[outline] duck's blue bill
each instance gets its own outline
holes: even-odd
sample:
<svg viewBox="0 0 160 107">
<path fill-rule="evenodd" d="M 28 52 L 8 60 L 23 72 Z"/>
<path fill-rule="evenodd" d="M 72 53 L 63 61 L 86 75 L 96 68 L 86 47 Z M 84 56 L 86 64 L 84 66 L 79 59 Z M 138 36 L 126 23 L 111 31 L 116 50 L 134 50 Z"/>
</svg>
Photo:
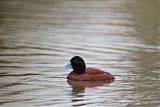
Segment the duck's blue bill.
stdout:
<svg viewBox="0 0 160 107">
<path fill-rule="evenodd" d="M 67 69 L 72 69 L 72 66 L 70 61 L 65 67 Z"/>
</svg>

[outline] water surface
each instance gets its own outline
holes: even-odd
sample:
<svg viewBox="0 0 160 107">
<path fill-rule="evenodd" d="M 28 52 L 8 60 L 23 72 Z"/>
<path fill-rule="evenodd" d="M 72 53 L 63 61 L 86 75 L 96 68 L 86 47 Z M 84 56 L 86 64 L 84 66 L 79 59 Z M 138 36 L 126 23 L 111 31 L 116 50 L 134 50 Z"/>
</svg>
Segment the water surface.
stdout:
<svg viewBox="0 0 160 107">
<path fill-rule="evenodd" d="M 160 53 L 160 39 L 159 34 L 160 30 L 159 23 L 159 12 L 160 8 L 159 4 L 159 0 L 77 0 L 12 0 L 1 0 L 0 3 L 0 107 L 69 107 L 73 106 L 96 107 L 156 107 L 160 106 Z M 75 55 L 81 55 L 85 60 L 88 67 L 96 67 L 114 74 L 116 79 L 113 83 L 97 82 L 67 82 L 66 77 L 69 72 L 62 67 Z"/>
</svg>

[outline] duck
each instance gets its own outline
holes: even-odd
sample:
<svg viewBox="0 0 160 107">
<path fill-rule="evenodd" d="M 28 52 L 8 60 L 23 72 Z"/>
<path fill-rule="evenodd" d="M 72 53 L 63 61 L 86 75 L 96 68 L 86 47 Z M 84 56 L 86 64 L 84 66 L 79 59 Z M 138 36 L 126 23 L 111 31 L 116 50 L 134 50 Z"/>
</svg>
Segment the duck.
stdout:
<svg viewBox="0 0 160 107">
<path fill-rule="evenodd" d="M 67 69 L 73 69 L 73 71 L 72 71 L 67 75 L 67 79 L 69 80 L 78 81 L 114 81 L 115 79 L 115 77 L 111 74 L 108 72 L 106 72 L 102 70 L 95 68 L 90 67 L 86 67 L 85 61 L 79 56 L 75 56 L 71 58 L 69 62 L 65 67 Z"/>
</svg>

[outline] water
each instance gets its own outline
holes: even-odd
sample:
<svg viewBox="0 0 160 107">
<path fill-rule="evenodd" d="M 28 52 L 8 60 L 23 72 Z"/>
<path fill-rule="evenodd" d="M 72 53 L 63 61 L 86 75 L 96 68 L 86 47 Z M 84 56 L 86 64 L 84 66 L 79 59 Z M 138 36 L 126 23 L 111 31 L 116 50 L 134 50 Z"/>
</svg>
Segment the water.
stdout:
<svg viewBox="0 0 160 107">
<path fill-rule="evenodd" d="M 160 50 L 159 43 L 160 39 L 159 34 L 160 29 L 159 24 L 159 12 L 160 8 L 159 4 L 159 0 L 77 0 L 12 0 L 1 0 L 0 3 L 0 107 L 69 107 L 73 106 L 90 107 L 156 107 L 160 107 L 160 56 L 159 52 Z M 76 82 L 68 83 L 66 77 L 69 72 L 62 67 L 75 55 L 81 55 L 85 60 L 88 67 L 96 67 L 114 74 L 116 79 L 113 83 L 95 82 Z"/>
</svg>

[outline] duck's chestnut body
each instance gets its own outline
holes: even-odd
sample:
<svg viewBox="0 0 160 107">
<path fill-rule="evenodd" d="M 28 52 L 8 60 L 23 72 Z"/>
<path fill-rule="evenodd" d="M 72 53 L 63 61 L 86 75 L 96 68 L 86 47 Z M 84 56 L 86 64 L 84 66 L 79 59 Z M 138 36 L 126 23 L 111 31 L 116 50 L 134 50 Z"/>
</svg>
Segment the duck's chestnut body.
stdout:
<svg viewBox="0 0 160 107">
<path fill-rule="evenodd" d="M 114 81 L 115 79 L 113 75 L 107 72 L 103 71 L 99 69 L 91 68 L 86 68 L 85 62 L 84 61 L 81 57 L 77 56 L 73 57 L 70 61 L 70 63 L 65 67 L 67 68 L 71 68 L 74 70 L 68 74 L 67 79 L 71 80 L 84 81 Z"/>
<path fill-rule="evenodd" d="M 90 68 L 86 68 L 85 73 L 79 74 L 77 74 L 77 73 L 73 71 L 68 74 L 67 79 L 71 80 L 84 81 L 114 81 L 115 80 L 114 76 L 107 72 L 105 72 L 99 69 Z"/>
</svg>

